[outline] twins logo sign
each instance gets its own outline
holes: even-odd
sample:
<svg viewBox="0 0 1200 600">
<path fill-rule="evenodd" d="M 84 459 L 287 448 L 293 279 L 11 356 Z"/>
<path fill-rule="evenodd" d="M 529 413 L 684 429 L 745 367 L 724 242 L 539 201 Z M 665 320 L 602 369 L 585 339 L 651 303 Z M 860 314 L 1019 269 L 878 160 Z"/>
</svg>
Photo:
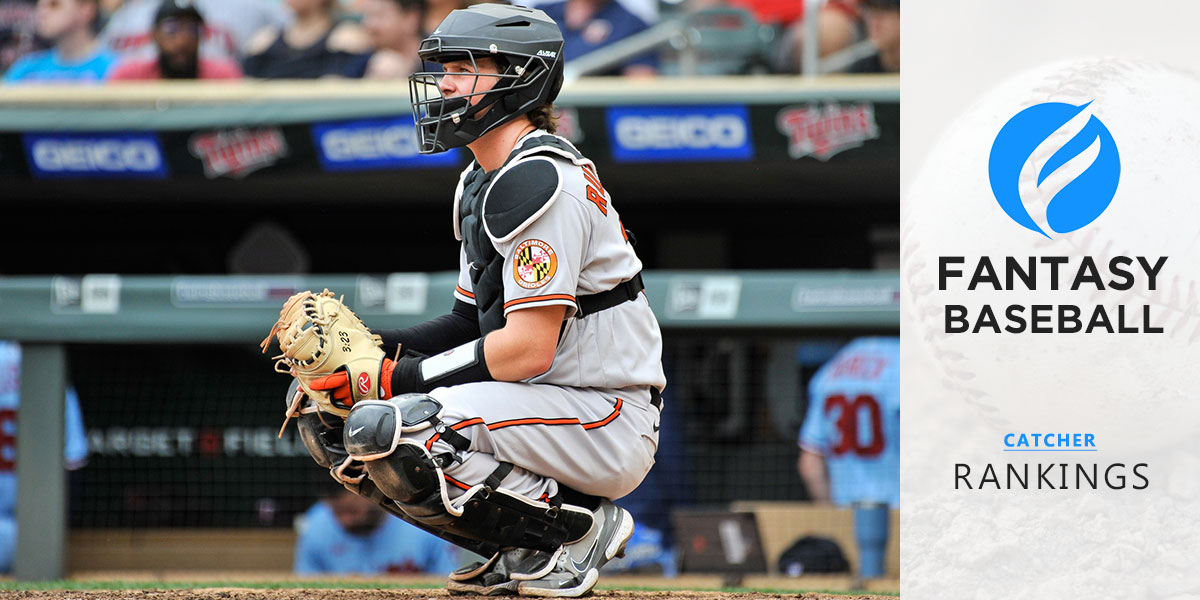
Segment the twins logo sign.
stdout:
<svg viewBox="0 0 1200 600">
<path fill-rule="evenodd" d="M 1060 190 L 1046 206 L 1045 224 L 1056 233 L 1068 233 L 1089 224 L 1102 214 L 1115 195 L 1120 175 L 1120 161 L 1116 145 L 1107 128 L 1096 116 L 1091 115 L 1081 131 L 1050 156 L 1037 174 L 1037 186 L 1041 185 L 1047 177 L 1098 142 L 1098 154 L 1090 167 Z M 1058 102 L 1045 102 L 1022 110 L 1006 123 L 995 138 L 989 158 L 989 179 L 994 196 L 1006 214 L 1023 227 L 1050 237 L 1034 220 L 1021 198 L 1018 183 L 1022 168 L 1039 146 L 1058 130 L 1087 108 L 1091 102 L 1077 106 Z"/>
</svg>

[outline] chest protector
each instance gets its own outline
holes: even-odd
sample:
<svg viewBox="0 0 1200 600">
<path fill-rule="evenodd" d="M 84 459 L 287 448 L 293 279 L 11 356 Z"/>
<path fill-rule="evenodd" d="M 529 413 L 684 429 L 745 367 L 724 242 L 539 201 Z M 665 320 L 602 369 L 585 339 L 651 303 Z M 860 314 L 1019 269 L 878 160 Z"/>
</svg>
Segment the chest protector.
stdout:
<svg viewBox="0 0 1200 600">
<path fill-rule="evenodd" d="M 578 165 L 588 162 L 570 143 L 554 135 L 537 135 L 527 139 L 515 149 L 500 169 L 487 173 L 478 165 L 464 175 L 460 183 L 455 216 L 459 234 L 464 244 L 482 335 L 503 327 L 506 321 L 504 314 L 504 256 L 497 251 L 489 232 L 502 238 L 516 234 L 549 203 L 555 199 L 561 186 L 557 169 L 548 169 L 546 160 L 529 161 L 518 165 L 514 164 L 536 156 L 565 158 Z M 485 214 L 485 199 L 488 206 Z"/>
</svg>

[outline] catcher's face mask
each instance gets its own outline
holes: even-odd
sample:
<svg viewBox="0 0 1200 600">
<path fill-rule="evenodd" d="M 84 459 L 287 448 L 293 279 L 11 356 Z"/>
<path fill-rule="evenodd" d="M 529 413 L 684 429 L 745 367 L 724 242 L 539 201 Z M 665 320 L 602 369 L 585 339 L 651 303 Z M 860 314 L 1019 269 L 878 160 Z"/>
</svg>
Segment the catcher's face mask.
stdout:
<svg viewBox="0 0 1200 600">
<path fill-rule="evenodd" d="M 422 153 L 439 152 L 469 144 L 493 129 L 552 101 L 563 83 L 562 35 L 556 23 L 541 11 L 515 6 L 483 3 L 451 12 L 432 34 L 421 42 L 418 53 L 423 62 L 422 70 L 410 76 L 410 96 Z"/>
<path fill-rule="evenodd" d="M 468 144 L 500 125 L 528 112 L 545 102 L 536 102 L 547 82 L 550 66 L 544 59 L 532 56 L 481 57 L 466 49 L 438 51 L 437 61 L 423 60 L 423 70 L 410 76 L 410 95 L 422 153 L 439 152 Z M 441 62 L 442 69 L 437 70 L 435 64 Z"/>
</svg>

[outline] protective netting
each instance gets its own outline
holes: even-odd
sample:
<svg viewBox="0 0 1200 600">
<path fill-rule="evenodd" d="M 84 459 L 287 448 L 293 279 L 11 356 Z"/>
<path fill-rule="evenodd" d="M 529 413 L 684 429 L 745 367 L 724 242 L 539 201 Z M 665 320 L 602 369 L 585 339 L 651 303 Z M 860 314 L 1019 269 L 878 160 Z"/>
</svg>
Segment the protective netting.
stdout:
<svg viewBox="0 0 1200 600">
<path fill-rule="evenodd" d="M 72 477 L 71 525 L 76 528 L 205 527 L 286 527 L 327 488 L 328 475 L 311 461 L 293 426 L 278 440 L 288 377 L 271 372 L 270 364 L 253 345 L 76 345 L 69 348 L 69 373 L 80 398 L 90 448 L 89 463 Z M 721 504 L 738 500 L 802 500 L 808 496 L 796 470 L 796 435 L 805 410 L 804 385 L 815 369 L 851 336 L 833 334 L 823 337 L 704 336 L 668 332 L 665 359 L 669 378 L 657 463 L 646 483 L 624 502 L 642 520 L 668 527 L 668 511 L 679 506 Z"/>
</svg>

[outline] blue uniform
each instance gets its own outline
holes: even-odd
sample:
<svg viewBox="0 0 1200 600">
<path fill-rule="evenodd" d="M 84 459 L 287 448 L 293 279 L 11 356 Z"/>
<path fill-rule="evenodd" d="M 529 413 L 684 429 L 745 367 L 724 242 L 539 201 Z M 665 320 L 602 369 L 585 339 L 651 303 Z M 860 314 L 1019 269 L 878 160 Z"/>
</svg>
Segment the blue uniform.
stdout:
<svg viewBox="0 0 1200 600">
<path fill-rule="evenodd" d="M 116 60 L 116 56 L 107 50 L 99 50 L 83 60 L 74 62 L 65 62 L 55 49 L 32 52 L 15 62 L 4 76 L 4 83 L 81 82 L 101 83 Z"/>
<path fill-rule="evenodd" d="M 860 338 L 850 343 L 819 369 L 809 384 L 809 408 L 800 432 L 799 443 L 802 449 L 825 456 L 828 467 L 832 501 L 839 506 L 857 502 L 882 502 L 894 507 L 899 506 L 900 435 L 899 338 Z"/>
<path fill-rule="evenodd" d="M 20 375 L 21 353 L 20 346 L 12 342 L 0 341 L 0 571 L 10 571 L 16 542 L 15 508 L 17 495 L 17 482 L 15 470 L 16 452 L 17 414 L 20 398 Z M 74 389 L 68 388 L 66 396 L 65 431 L 65 462 L 68 469 L 76 469 L 84 465 L 88 455 L 88 445 L 77 394 Z"/>
<path fill-rule="evenodd" d="M 347 533 L 338 523 L 331 508 L 325 502 L 319 502 L 305 513 L 301 532 L 297 540 L 294 569 L 297 574 L 343 574 L 426 573 L 440 575 L 448 574 L 459 566 L 459 555 L 456 547 L 391 515 L 385 515 L 382 523 L 376 530 L 365 536 L 358 536 Z"/>
</svg>

